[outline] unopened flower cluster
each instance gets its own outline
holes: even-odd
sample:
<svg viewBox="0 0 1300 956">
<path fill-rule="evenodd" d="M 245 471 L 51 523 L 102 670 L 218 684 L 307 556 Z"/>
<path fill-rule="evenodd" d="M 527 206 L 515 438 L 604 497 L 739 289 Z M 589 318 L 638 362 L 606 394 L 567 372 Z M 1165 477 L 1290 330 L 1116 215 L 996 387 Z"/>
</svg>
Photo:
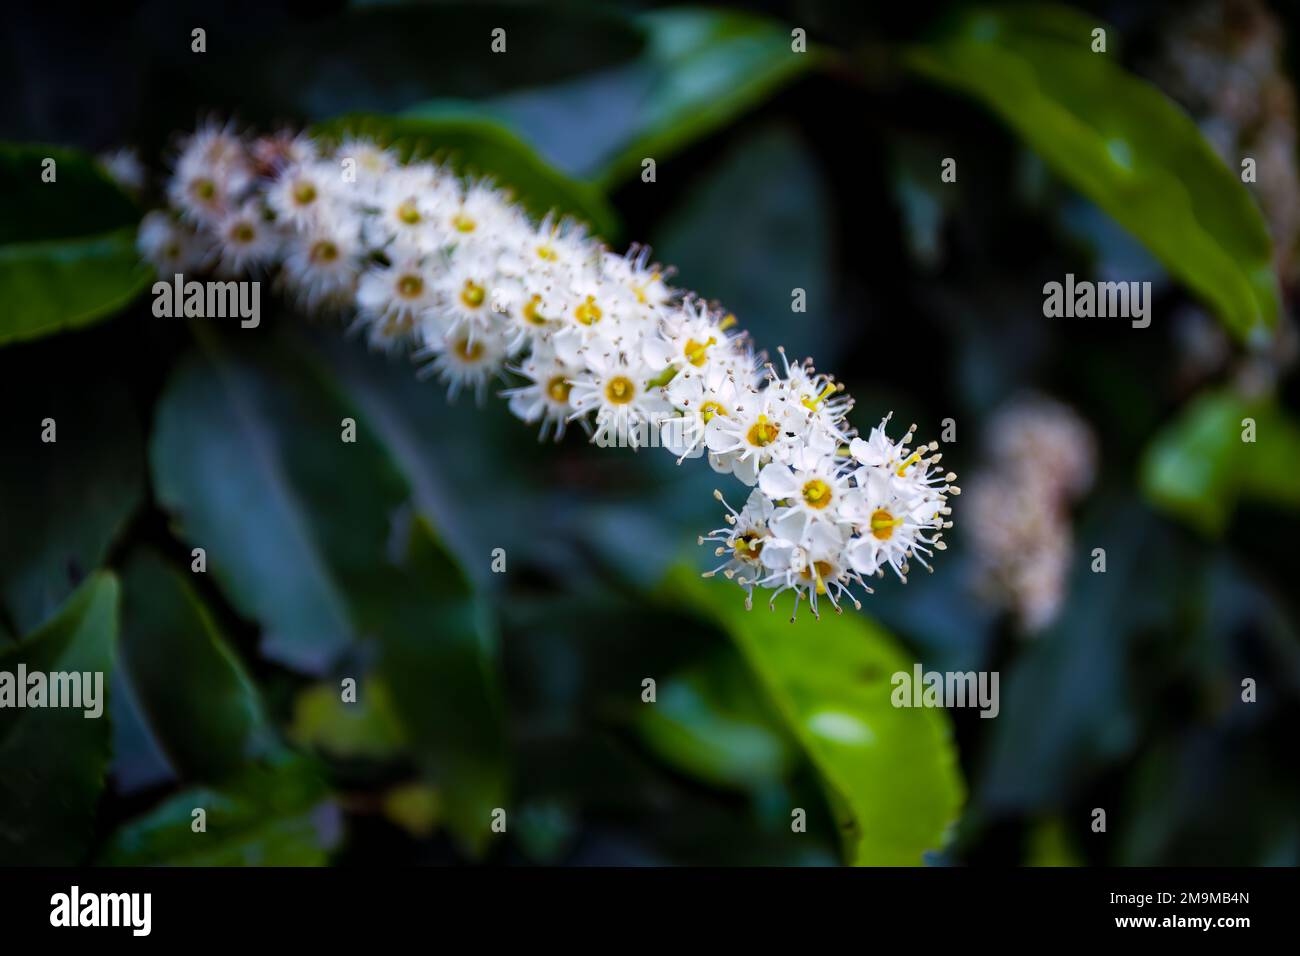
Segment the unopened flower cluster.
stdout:
<svg viewBox="0 0 1300 956">
<path fill-rule="evenodd" d="M 778 594 L 791 589 L 817 613 L 819 601 L 860 603 L 854 593 L 888 568 L 904 580 L 910 565 L 942 549 L 955 475 L 940 470 L 936 443 L 914 445 L 912 429 L 897 441 L 886 435 L 887 418 L 861 438 L 846 420 L 852 403 L 834 379 L 780 353 L 779 366 L 756 353 L 732 316 L 694 294 L 673 288 L 645 249 L 613 254 L 572 220 L 551 216 L 536 222 L 506 192 L 487 181 L 468 181 L 431 162 L 405 162 L 372 141 L 348 138 L 333 146 L 302 136 L 244 137 L 212 125 L 193 134 L 180 151 L 168 188 L 170 210 L 152 213 L 141 227 L 140 247 L 163 275 L 205 270 L 231 276 L 275 274 L 287 294 L 309 313 L 338 310 L 379 347 L 406 350 L 455 394 L 468 389 L 480 396 L 496 380 L 515 415 L 558 439 L 576 422 L 596 443 L 663 447 L 680 460 L 699 457 L 752 489 L 739 511 L 726 504 L 725 526 L 700 539 L 715 543 L 720 572 L 743 587 L 749 607 L 756 587 Z"/>
</svg>

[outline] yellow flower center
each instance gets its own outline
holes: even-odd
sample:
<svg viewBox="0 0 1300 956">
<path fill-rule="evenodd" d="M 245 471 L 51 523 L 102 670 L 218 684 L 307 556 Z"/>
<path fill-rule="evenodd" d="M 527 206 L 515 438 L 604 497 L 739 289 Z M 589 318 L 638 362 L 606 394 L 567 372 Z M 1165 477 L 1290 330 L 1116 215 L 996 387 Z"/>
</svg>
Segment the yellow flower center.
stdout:
<svg viewBox="0 0 1300 956">
<path fill-rule="evenodd" d="M 712 345 L 717 343 L 715 337 L 710 337 L 707 342 L 701 343 L 693 339 L 688 340 L 683 351 L 688 361 L 692 364 L 698 367 L 704 365 L 707 358 L 707 349 Z"/>
<path fill-rule="evenodd" d="M 551 379 L 546 386 L 548 396 L 554 401 L 558 403 L 567 403 L 569 399 L 572 386 L 563 376 L 558 376 Z"/>
<path fill-rule="evenodd" d="M 806 482 L 802 489 L 802 495 L 805 502 L 808 506 L 817 509 L 823 509 L 829 505 L 833 496 L 830 486 L 823 479 L 815 478 Z"/>
<path fill-rule="evenodd" d="M 715 401 L 705 401 L 700 408 L 701 414 L 706 424 L 714 417 L 718 415 L 726 416 L 727 412 L 721 404 Z"/>
<path fill-rule="evenodd" d="M 536 253 L 538 257 L 546 261 L 554 261 L 558 258 L 554 247 L 548 244 L 544 244 L 536 247 Z"/>
<path fill-rule="evenodd" d="M 469 308 L 476 309 L 482 305 L 485 299 L 485 288 L 471 280 L 466 280 L 460 294 L 460 298 L 463 304 Z"/>
<path fill-rule="evenodd" d="M 902 523 L 902 519 L 897 519 L 888 511 L 884 509 L 878 509 L 871 515 L 870 526 L 871 532 L 878 540 L 885 541 L 891 538 L 895 528 Z"/>
<path fill-rule="evenodd" d="M 804 580 L 815 580 L 815 588 L 818 595 L 826 594 L 825 579 L 833 573 L 833 566 L 828 562 L 819 560 L 812 563 L 809 567 L 805 567 L 800 573 Z"/>
<path fill-rule="evenodd" d="M 613 404 L 625 404 L 631 402 L 635 396 L 635 386 L 631 380 L 623 376 L 616 376 L 607 383 L 605 390 L 606 398 Z"/>
<path fill-rule="evenodd" d="M 545 325 L 548 320 L 540 314 L 538 310 L 541 303 L 541 298 L 540 294 L 533 294 L 523 307 L 522 313 L 525 320 L 531 324 L 539 326 Z"/>
<path fill-rule="evenodd" d="M 421 294 L 423 287 L 423 280 L 419 275 L 411 274 L 405 274 L 397 282 L 397 290 L 400 295 L 405 298 L 414 298 Z"/>
<path fill-rule="evenodd" d="M 749 430 L 747 434 L 747 439 L 750 444 L 757 447 L 767 447 L 779 437 L 779 427 L 767 419 L 765 415 L 760 415 L 755 423 Z"/>
<path fill-rule="evenodd" d="M 594 296 L 588 295 L 585 300 L 575 308 L 574 315 L 577 322 L 590 326 L 601 320 L 603 314 L 601 308 L 595 303 Z"/>
<path fill-rule="evenodd" d="M 317 191 L 315 185 L 309 182 L 300 182 L 295 185 L 293 192 L 293 197 L 296 203 L 300 205 L 310 205 L 317 197 Z"/>
<path fill-rule="evenodd" d="M 460 339 L 455 343 L 454 348 L 455 353 L 465 362 L 474 362 L 481 358 L 484 352 L 484 348 L 481 342 L 476 342 L 470 345 L 467 339 Z"/>
<path fill-rule="evenodd" d="M 735 557 L 744 560 L 757 561 L 761 553 L 763 546 L 761 536 L 754 532 L 747 532 L 736 539 L 732 549 Z"/>
<path fill-rule="evenodd" d="M 230 232 L 230 238 L 234 241 L 241 243 L 248 243 L 252 241 L 256 238 L 256 231 L 250 223 L 242 222 L 235 225 Z"/>
<path fill-rule="evenodd" d="M 320 240 L 313 244 L 309 252 L 309 257 L 312 262 L 323 262 L 327 263 L 335 261 L 338 257 L 338 249 L 336 244 L 329 240 Z"/>
<path fill-rule="evenodd" d="M 400 221 L 408 225 L 415 225 L 420 223 L 422 218 L 419 210 L 414 200 L 405 200 L 397 209 L 397 216 Z"/>
<path fill-rule="evenodd" d="M 455 215 L 452 219 L 452 224 L 457 231 L 464 233 L 468 233 L 473 232 L 476 228 L 476 222 L 471 218 L 462 212 Z"/>
<path fill-rule="evenodd" d="M 205 178 L 201 178 L 194 181 L 190 189 L 196 197 L 203 201 L 210 201 L 216 196 L 216 186 L 213 180 Z"/>
<path fill-rule="evenodd" d="M 833 384 L 828 384 L 819 395 L 811 398 L 806 398 L 802 400 L 802 404 L 807 408 L 815 411 L 820 403 L 837 391 L 837 386 Z"/>
</svg>

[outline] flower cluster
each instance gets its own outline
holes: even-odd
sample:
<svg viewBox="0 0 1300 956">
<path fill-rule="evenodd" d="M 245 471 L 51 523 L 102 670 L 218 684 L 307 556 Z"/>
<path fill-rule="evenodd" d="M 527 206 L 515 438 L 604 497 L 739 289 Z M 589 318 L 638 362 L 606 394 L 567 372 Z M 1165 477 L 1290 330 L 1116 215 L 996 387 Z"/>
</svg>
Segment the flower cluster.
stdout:
<svg viewBox="0 0 1300 956">
<path fill-rule="evenodd" d="M 1035 634 L 1055 621 L 1065 598 L 1074 544 L 1070 508 L 1091 487 L 1096 466 L 1096 443 L 1090 427 L 1068 407 L 1044 396 L 1033 395 L 1016 398 L 996 412 L 989 424 L 987 439 L 991 464 L 975 474 L 965 512 L 973 547 L 978 587 L 992 604 L 1012 610 L 1023 633 Z"/>
<path fill-rule="evenodd" d="M 285 291 L 307 311 L 338 310 L 380 348 L 405 349 L 454 394 L 467 389 L 479 396 L 500 379 L 513 414 L 558 438 L 575 422 L 600 445 L 663 446 L 680 460 L 700 457 L 753 489 L 739 513 L 727 505 L 726 526 L 701 539 L 716 542 L 722 573 L 744 587 L 749 607 L 754 587 L 794 592 L 817 612 L 820 598 L 839 608 L 868 577 L 891 569 L 904 579 L 910 563 L 942 549 L 955 475 L 940 471 L 937 443 L 913 445 L 913 428 L 898 442 L 886 436 L 887 417 L 863 439 L 847 423 L 852 403 L 835 380 L 805 362 L 766 362 L 722 308 L 666 283 L 670 273 L 651 261 L 646 248 L 613 254 L 572 220 L 551 216 L 536 222 L 506 192 L 487 181 L 467 181 L 431 162 L 406 162 L 374 142 L 352 138 L 332 146 L 297 134 L 244 138 L 227 127 L 208 126 L 186 140 L 166 191 L 172 209 L 149 214 L 140 231 L 141 250 L 164 275 L 204 269 L 231 276 L 275 271 Z"/>
</svg>

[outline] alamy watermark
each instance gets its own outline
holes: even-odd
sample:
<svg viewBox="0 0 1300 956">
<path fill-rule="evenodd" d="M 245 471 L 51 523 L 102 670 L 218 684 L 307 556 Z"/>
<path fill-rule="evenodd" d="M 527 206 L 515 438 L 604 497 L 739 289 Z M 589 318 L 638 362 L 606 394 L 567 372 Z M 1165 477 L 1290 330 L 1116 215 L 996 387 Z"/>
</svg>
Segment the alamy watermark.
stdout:
<svg viewBox="0 0 1300 956">
<path fill-rule="evenodd" d="M 1050 318 L 1129 318 L 1133 328 L 1147 328 L 1151 320 L 1152 293 L 1150 281 L 1113 281 L 1094 282 L 1087 280 L 1076 281 L 1073 273 L 1067 273 L 1064 283 L 1053 281 L 1043 285 L 1044 302 L 1043 315 Z"/>
<path fill-rule="evenodd" d="M 890 681 L 894 688 L 891 694 L 891 704 L 897 708 L 924 707 L 979 707 L 981 718 L 995 718 L 1000 711 L 999 690 L 999 671 L 939 672 L 935 671 L 923 672 L 921 664 L 917 662 L 911 672 L 900 671 L 893 674 Z"/>
<path fill-rule="evenodd" d="M 103 672 L 28 671 L 25 664 L 19 663 L 14 672 L 0 670 L 0 708 L 65 708 L 82 709 L 84 718 L 93 719 L 102 717 L 104 704 L 103 683 Z"/>
<path fill-rule="evenodd" d="M 185 281 L 184 276 L 178 272 L 171 283 L 162 279 L 151 287 L 154 296 L 153 315 L 162 318 L 241 318 L 241 328 L 256 328 L 260 323 L 260 281 Z"/>
</svg>

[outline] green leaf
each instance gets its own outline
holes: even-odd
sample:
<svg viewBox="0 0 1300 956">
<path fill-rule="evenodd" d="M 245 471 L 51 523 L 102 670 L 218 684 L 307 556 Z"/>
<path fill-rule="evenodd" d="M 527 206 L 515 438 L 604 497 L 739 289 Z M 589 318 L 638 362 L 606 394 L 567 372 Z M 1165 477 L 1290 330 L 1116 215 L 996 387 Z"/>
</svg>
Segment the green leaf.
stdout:
<svg viewBox="0 0 1300 956">
<path fill-rule="evenodd" d="M 417 759 L 431 775 L 441 791 L 446 823 L 470 855 L 481 857 L 492 837 L 492 810 L 505 806 L 508 784 L 501 696 L 494 668 L 497 636 L 495 624 L 458 566 L 447 556 L 422 518 L 412 524 L 405 562 L 406 581 L 394 589 L 387 608 L 387 618 L 378 635 L 380 654 L 377 671 L 391 693 L 392 704 Z"/>
<path fill-rule="evenodd" d="M 891 702 L 891 674 L 911 670 L 913 664 L 889 636 L 862 613 L 824 614 L 819 622 L 805 611 L 796 625 L 789 622 L 789 602 L 779 602 L 775 613 L 762 609 L 746 613 L 739 589 L 701 578 L 681 566 L 667 579 L 666 592 L 674 603 L 685 603 L 726 630 L 819 774 L 842 836 L 846 860 L 857 865 L 920 865 L 925 851 L 939 848 L 963 801 L 963 786 L 946 716 L 934 709 L 895 708 Z"/>
<path fill-rule="evenodd" d="M 99 685 L 99 716 L 89 718 L 85 707 L 49 707 L 17 709 L 9 699 L 0 710 L 0 856 L 0 865 L 74 865 L 83 861 L 90 841 L 96 805 L 103 788 L 111 741 L 106 698 L 117 626 L 118 584 L 111 574 L 101 573 L 91 578 L 74 594 L 56 618 L 16 646 L 0 653 L 0 674 L 16 683 L 18 665 L 24 665 L 27 674 L 61 672 L 102 675 Z M 26 693 L 28 688 L 8 688 Z"/>
<path fill-rule="evenodd" d="M 822 363 L 829 362 L 836 335 L 830 321 L 834 284 L 832 272 L 833 196 L 811 152 L 793 128 L 772 123 L 739 140 L 701 175 L 681 204 L 665 217 L 654 238 L 655 253 L 678 268 L 680 286 L 697 289 L 738 315 L 755 341 L 773 346 L 783 344 L 792 358 L 815 354 Z M 805 290 L 807 313 L 792 313 L 792 288 Z"/>
<path fill-rule="evenodd" d="M 295 702 L 290 738 L 301 744 L 312 747 L 334 757 L 384 759 L 400 754 L 405 744 L 401 727 L 393 710 L 390 693 L 382 682 L 371 678 L 359 683 L 356 702 L 344 702 L 339 683 L 324 683 L 311 687 L 299 694 Z"/>
<path fill-rule="evenodd" d="M 264 626 L 263 651 L 302 669 L 320 674 L 354 638 L 378 641 L 379 670 L 409 749 L 443 791 L 448 825 L 472 853 L 481 849 L 490 833 L 490 810 L 505 803 L 506 761 L 495 674 L 496 658 L 488 615 L 462 571 L 442 549 L 422 520 L 410 529 L 413 506 L 424 500 L 415 487 L 424 480 L 411 464 L 430 461 L 428 450 L 407 448 L 413 436 L 389 428 L 374 404 L 330 389 L 319 355 L 296 336 L 286 349 L 265 341 L 256 352 L 214 349 L 182 367 L 162 398 L 152 451 L 157 497 L 176 516 L 186 542 L 207 548 L 208 566 L 238 609 Z M 342 419 L 356 420 L 355 443 L 340 440 Z M 394 362 L 387 372 L 409 382 L 410 368 Z"/>
<path fill-rule="evenodd" d="M 487 176 L 506 188 L 538 219 L 555 209 L 589 224 L 600 235 L 609 239 L 618 233 L 617 216 L 598 189 L 568 178 L 543 161 L 532 147 L 495 120 L 458 110 L 441 116 L 398 117 L 353 114 L 318 125 L 315 132 L 330 139 L 347 135 L 363 136 L 396 148 L 405 160 L 433 158 L 450 162 L 459 173 L 470 177 Z"/>
<path fill-rule="evenodd" d="M 1248 497 L 1293 510 L 1300 507 L 1300 429 L 1272 400 L 1247 400 L 1229 391 L 1206 392 L 1192 401 L 1175 420 L 1157 434 L 1142 457 L 1140 482 L 1145 495 L 1156 505 L 1210 536 L 1222 534 L 1238 501 Z M 1245 441 L 1246 418 L 1254 421 L 1254 442 Z"/>
<path fill-rule="evenodd" d="M 177 370 L 161 398 L 150 453 L 156 495 L 188 544 L 206 549 L 209 568 L 237 610 L 263 625 L 263 654 L 306 671 L 321 674 L 346 646 L 365 632 L 375 605 L 381 604 L 389 568 L 385 559 L 392 515 L 407 497 L 401 481 L 367 429 L 358 429 L 356 444 L 341 441 L 342 420 L 353 415 L 300 360 L 263 342 L 257 353 L 217 351 L 188 360 Z"/>
<path fill-rule="evenodd" d="M 958 17 L 936 39 L 908 51 L 907 60 L 920 74 L 976 98 L 1003 120 L 1064 179 L 1087 196 L 1146 245 L 1170 272 L 1206 301 L 1235 335 L 1242 338 L 1276 322 L 1279 306 L 1278 284 L 1271 266 L 1271 244 L 1264 218 L 1245 187 L 1216 154 L 1192 121 L 1157 88 L 1117 66 L 1114 51 L 1093 54 L 1091 32 L 1099 25 L 1093 17 L 1052 5 L 1024 5 L 1005 8 L 982 8 Z"/>
<path fill-rule="evenodd" d="M 14 348 L 0 355 L 0 380 L 22 381 L 32 368 L 42 368 L 41 374 L 13 392 L 0 425 L 0 444 L 23 466 L 0 468 L 0 600 L 17 634 L 29 633 L 50 620 L 88 572 L 102 565 L 110 548 L 141 501 L 144 491 L 144 450 L 140 426 L 129 396 L 120 381 L 87 376 L 55 349 L 53 342 Z M 54 418 L 56 442 L 42 441 L 45 418 Z"/>
<path fill-rule="evenodd" d="M 273 740 L 256 690 L 204 603 L 189 582 L 150 551 L 137 554 L 122 572 L 122 611 L 121 664 L 150 730 L 173 768 L 189 779 L 218 782 L 243 766 L 248 759 L 271 748 Z"/>
<path fill-rule="evenodd" d="M 677 8 L 647 12 L 629 21 L 644 35 L 644 49 L 636 59 L 602 70 L 590 70 L 576 78 L 544 86 L 539 84 L 472 104 L 473 109 L 493 115 L 528 138 L 550 162 L 570 174 L 609 189 L 640 173 L 643 159 L 653 158 L 660 163 L 751 109 L 826 57 L 822 50 L 794 53 L 790 28 L 762 16 L 736 11 L 699 8 Z M 443 98 L 408 110 L 407 115 L 439 115 L 464 104 Z"/>
<path fill-rule="evenodd" d="M 755 790 L 783 779 L 795 764 L 798 745 L 784 731 L 780 717 L 762 695 L 742 663 L 732 655 L 718 655 L 658 683 L 654 704 L 636 704 L 634 724 L 644 743 L 662 759 L 686 773 L 719 787 Z"/>
<path fill-rule="evenodd" d="M 339 815 L 320 779 L 308 763 L 292 757 L 270 766 L 253 768 L 219 788 L 196 788 L 175 795 L 142 817 L 123 826 L 111 837 L 98 862 L 112 866 L 323 866 L 338 834 Z M 205 810 L 205 832 L 194 832 L 196 809 Z"/>
<path fill-rule="evenodd" d="M 637 124 L 614 149 L 600 158 L 591 175 L 607 187 L 641 170 L 642 159 L 652 157 L 659 163 L 694 141 L 719 128 L 775 92 L 821 59 L 820 52 L 794 53 L 790 28 L 768 18 L 739 11 L 682 8 L 647 12 L 638 21 L 648 36 L 647 50 L 640 68 L 646 92 L 632 111 Z"/>
<path fill-rule="evenodd" d="M 118 312 L 146 287 L 153 274 L 135 251 L 135 226 L 140 214 L 130 199 L 88 157 L 74 151 L 44 146 L 0 144 L 0 175 L 6 183 L 6 214 L 0 224 L 0 300 L 6 305 L 0 315 L 0 345 L 46 335 L 64 329 L 84 326 Z M 54 182 L 42 181 L 45 159 L 54 159 Z"/>
</svg>

